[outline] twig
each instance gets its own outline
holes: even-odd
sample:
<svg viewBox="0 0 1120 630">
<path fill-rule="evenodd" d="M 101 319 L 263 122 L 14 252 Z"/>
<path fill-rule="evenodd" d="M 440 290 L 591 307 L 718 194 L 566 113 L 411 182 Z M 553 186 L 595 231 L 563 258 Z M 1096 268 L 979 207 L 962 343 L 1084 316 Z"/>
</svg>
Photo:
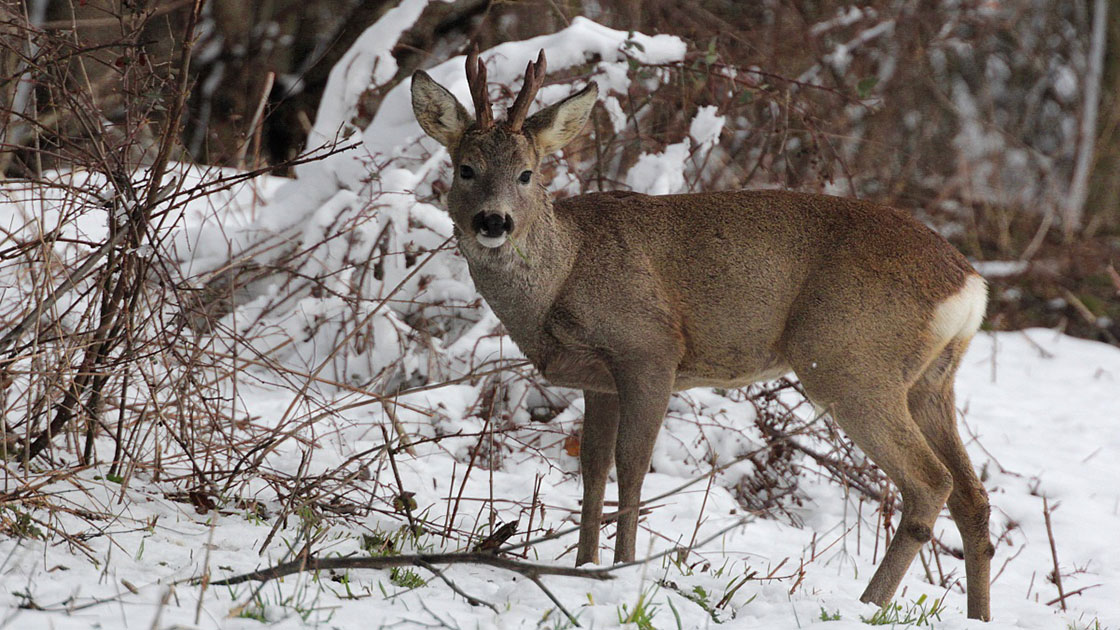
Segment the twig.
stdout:
<svg viewBox="0 0 1120 630">
<path fill-rule="evenodd" d="M 1027 547 L 1021 545 L 1017 551 L 1011 556 L 1006 558 L 1000 567 L 1000 568 L 991 579 L 991 584 L 994 584 L 1002 574 L 1010 562 L 1016 559 Z"/>
<path fill-rule="evenodd" d="M 842 479 L 868 497 L 881 503 L 885 501 L 884 494 L 867 485 L 858 479 L 845 473 L 840 463 L 825 455 L 821 454 L 793 439 L 789 434 L 762 423 L 760 427 L 765 434 L 772 439 L 780 440 L 788 444 L 793 448 L 807 455 L 827 470 Z"/>
<path fill-rule="evenodd" d="M 919 548 L 919 558 L 924 570 L 927 581 L 930 584 L 936 584 L 933 578 L 929 563 L 929 562 L 923 549 Z"/>
<path fill-rule="evenodd" d="M 715 469 L 709 473 L 708 482 L 701 504 L 689 544 L 690 547 L 695 545 L 696 537 L 703 522 L 703 515 L 709 498 L 716 474 Z"/>
<path fill-rule="evenodd" d="M 456 519 L 458 513 L 465 487 L 475 466 L 475 463 L 479 454 L 482 450 L 483 441 L 487 435 L 491 426 L 493 411 L 493 400 L 491 400 L 491 407 L 488 411 L 483 431 L 479 433 L 478 441 L 473 449 L 471 449 L 471 455 L 457 494 L 451 509 L 451 512 L 446 524 L 445 535 L 449 534 Z"/>
<path fill-rule="evenodd" d="M 382 407 L 386 414 L 389 418 L 394 429 L 396 431 L 400 448 L 410 455 L 415 457 L 416 453 L 407 433 L 396 412 L 396 401 L 386 396 L 382 401 Z"/>
<path fill-rule="evenodd" d="M 266 76 L 265 81 L 257 107 L 251 120 L 245 140 L 239 148 L 236 157 L 236 164 L 239 171 L 244 168 L 245 159 L 248 149 L 254 138 L 259 138 L 259 134 L 258 127 L 261 123 L 261 119 L 273 87 L 275 76 L 275 72 L 268 72 Z"/>
<path fill-rule="evenodd" d="M 205 551 L 203 566 L 203 575 L 201 580 L 198 598 L 196 606 L 194 624 L 199 625 L 204 598 L 209 585 L 211 551 L 214 547 L 213 542 L 214 536 L 220 516 L 215 513 L 210 522 L 210 529 Z"/>
<path fill-rule="evenodd" d="M 564 22 L 565 26 L 570 26 L 570 21 L 563 11 L 559 8 L 554 0 L 546 0 L 550 6 L 562 21 Z M 572 619 L 574 624 L 575 619 Z M 575 625 L 579 625 L 577 622 Z"/>
<path fill-rule="evenodd" d="M 119 17 L 114 17 L 75 19 L 64 19 L 45 22 L 38 27 L 43 30 L 64 30 L 120 27 L 121 21 Z M 191 3 L 194 0 L 177 0 L 153 9 L 146 17 L 149 19 L 175 11 Z"/>
<path fill-rule="evenodd" d="M 533 524 L 538 505 L 541 505 L 540 500 L 540 488 L 542 480 L 541 476 L 538 472 L 535 476 L 534 488 L 530 503 L 528 520 L 528 524 L 526 530 L 526 539 L 528 539 L 533 530 Z M 528 557 L 528 552 L 527 550 L 521 557 Z M 543 504 L 542 507 L 542 521 L 543 519 Z"/>
<path fill-rule="evenodd" d="M 155 630 L 160 627 L 160 623 L 163 612 L 169 603 L 174 592 L 174 585 L 169 585 L 161 597 L 160 601 L 150 627 L 151 630 Z"/>
<path fill-rule="evenodd" d="M 1103 326 L 1100 319 L 1085 305 L 1083 301 L 1070 291 L 1063 287 L 1062 292 L 1065 299 L 1071 304 L 1086 323 L 1096 328 L 1106 339 L 1109 343 L 1116 344 L 1120 342 L 1115 335 L 1110 332 L 1107 327 Z"/>
<path fill-rule="evenodd" d="M 67 276 L 63 282 L 37 304 L 35 308 L 8 331 L 0 341 L 0 353 L 25 333 L 31 325 L 39 321 L 43 313 L 52 307 L 63 295 L 67 293 L 92 273 L 100 261 L 104 257 L 118 245 L 122 243 L 129 234 L 128 230 L 120 230 L 89 256 L 77 270 Z"/>
<path fill-rule="evenodd" d="M 1027 334 L 1025 330 L 1020 330 L 1019 332 L 1022 337 L 1026 339 L 1031 346 L 1035 348 L 1041 358 L 1046 359 L 1051 359 L 1055 356 L 1035 341 Z"/>
<path fill-rule="evenodd" d="M 1050 606 L 1060 602 L 1064 611 L 1065 609 L 1065 604 L 1064 600 L 1075 595 L 1078 595 L 1087 590 L 1101 586 L 1101 584 L 1092 584 L 1094 585 L 1089 585 L 1064 594 L 1046 603 L 1046 605 Z"/>
<path fill-rule="evenodd" d="M 413 514 L 411 504 L 412 500 L 412 493 L 407 492 L 404 487 L 398 468 L 395 457 L 395 449 L 391 448 L 385 448 L 384 451 L 388 456 L 393 474 L 396 482 L 398 495 L 394 507 L 399 505 L 406 515 L 409 525 L 409 530 L 413 536 L 417 536 L 421 533 Z M 391 442 L 384 426 L 380 427 L 386 446 Z"/>
<path fill-rule="evenodd" d="M 699 482 L 717 474 L 737 464 L 750 459 L 756 455 L 771 448 L 771 446 L 764 446 L 727 462 L 711 471 L 688 480 L 677 486 L 653 497 L 642 500 L 638 505 L 615 512 L 612 516 L 616 516 L 627 511 L 644 509 L 654 503 L 676 494 Z M 540 543 L 559 538 L 578 531 L 579 525 L 554 531 L 534 539 L 509 545 L 500 549 L 497 553 L 507 553 L 521 549 L 531 547 Z M 747 519 L 739 519 L 735 525 L 721 530 L 720 534 L 733 528 L 745 524 Z M 692 546 L 697 547 L 707 543 L 711 538 Z M 690 548 L 678 547 L 674 551 L 688 550 Z M 760 513 L 751 511 L 751 516 Z"/>
<path fill-rule="evenodd" d="M 530 361 L 520 360 L 522 361 L 512 361 L 495 368 L 480 372 L 472 372 L 459 377 L 436 383 L 409 388 L 395 393 L 393 397 L 394 401 L 398 401 L 400 397 L 426 391 L 430 391 L 473 380 L 490 375 L 520 367 L 530 366 Z M 381 403 L 387 398 L 370 392 L 365 392 L 369 399 L 335 407 L 334 411 L 339 413 L 375 403 Z M 330 414 L 324 413 L 313 420 L 317 420 L 325 417 Z M 308 375 L 308 379 L 316 379 L 320 377 Z M 407 406 L 399 402 L 394 402 L 395 405 Z"/>
<path fill-rule="evenodd" d="M 1116 290 L 1117 296 L 1120 296 L 1120 274 L 1112 264 L 1109 264 L 1106 269 L 1107 272 Z"/>
<path fill-rule="evenodd" d="M 1065 599 L 1066 595 L 1064 593 L 1061 579 L 1061 575 L 1057 553 L 1055 539 L 1053 534 L 1050 515 L 1050 511 L 1047 498 L 1043 496 L 1043 503 L 1044 519 L 1049 541 L 1054 567 L 1053 573 L 1054 581 L 1058 591 L 1059 597 L 1054 601 L 1060 603 L 1062 611 L 1066 611 Z"/>
<path fill-rule="evenodd" d="M 311 373 L 311 378 L 318 377 L 337 355 L 343 350 L 353 337 L 366 327 L 373 318 L 389 300 L 395 296 L 417 273 L 452 241 L 454 237 L 450 235 L 438 246 L 428 252 L 427 256 L 412 268 L 408 274 L 398 282 L 396 286 L 366 313 L 363 319 L 340 341 L 336 343 L 334 348 L 318 365 Z M 288 420 L 296 407 L 311 385 L 312 380 L 308 379 L 293 398 L 281 417 L 281 422 Z"/>
<path fill-rule="evenodd" d="M 538 576 L 531 574 L 526 576 L 537 585 L 569 620 L 575 627 L 582 627 L 575 616 L 570 613 L 556 597 L 543 583 Z"/>
<path fill-rule="evenodd" d="M 430 563 L 421 560 L 418 565 L 430 572 L 437 577 L 456 593 L 463 597 L 471 606 L 485 605 L 496 613 L 500 612 L 494 604 L 477 598 L 467 593 L 462 590 L 440 570 Z"/>
<path fill-rule="evenodd" d="M 1020 261 L 1030 261 L 1041 247 L 1049 230 L 1053 223 L 1056 212 L 1053 207 L 1048 207 L 1040 225 L 1032 239 L 1024 249 L 1019 258 Z"/>
</svg>

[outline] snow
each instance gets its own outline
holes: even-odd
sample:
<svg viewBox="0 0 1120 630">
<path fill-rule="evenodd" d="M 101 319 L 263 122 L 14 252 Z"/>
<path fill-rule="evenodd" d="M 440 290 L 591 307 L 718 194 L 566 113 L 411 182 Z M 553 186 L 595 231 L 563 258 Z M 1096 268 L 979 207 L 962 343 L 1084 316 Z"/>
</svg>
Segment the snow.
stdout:
<svg viewBox="0 0 1120 630">
<path fill-rule="evenodd" d="M 921 594 L 947 600 L 938 628 L 1085 628 L 1096 618 L 1106 628 L 1120 620 L 1115 531 L 1120 530 L 1120 490 L 1110 482 L 1120 474 L 1120 439 L 1116 393 L 1120 380 L 1120 349 L 1040 329 L 977 336 L 958 377 L 958 403 L 972 461 L 984 472 L 993 505 L 992 530 L 995 537 L 1015 523 L 996 550 L 992 591 L 994 621 L 986 625 L 964 619 L 964 593 L 925 584 L 919 562 L 908 571 L 900 601 L 912 602 Z M 234 616 L 238 606 L 254 601 L 251 586 L 199 588 L 183 581 L 209 571 L 214 580 L 275 562 L 285 556 L 285 542 L 274 540 L 260 557 L 256 552 L 272 525 L 237 510 L 199 514 L 189 505 L 167 501 L 153 483 L 135 483 L 127 489 L 95 477 L 97 470 L 78 474 L 88 495 L 70 493 L 73 505 L 105 514 L 105 521 L 94 528 L 72 516 L 61 517 L 71 534 L 96 534 L 84 541 L 94 562 L 67 545 L 8 538 L 0 542 L 6 622 L 17 628 L 145 628 L 159 615 L 159 627 L 254 628 L 258 622 Z M 683 566 L 658 559 L 648 567 L 626 569 L 608 583 L 557 577 L 543 578 L 549 589 L 588 627 L 618 627 L 618 611 L 646 591 L 657 608 L 656 627 L 674 627 L 672 605 L 686 628 L 717 627 L 702 607 L 657 582 L 670 581 L 683 593 L 700 586 L 715 602 L 748 567 L 765 574 L 785 561 L 777 576 L 805 573 L 791 595 L 795 578 L 746 582 L 717 615 L 732 627 L 794 628 L 819 623 L 821 609 L 841 616 L 827 628 L 858 628 L 874 610 L 856 600 L 872 570 L 872 538 L 853 529 L 860 505 L 835 485 L 814 482 L 808 489 L 809 502 L 797 509 L 803 528 L 763 518 L 725 533 L 695 552 Z M 349 588 L 363 598 L 347 600 L 342 583 L 301 574 L 264 585 L 255 601 L 264 602 L 268 619 L 284 629 L 318 624 L 324 627 L 418 627 L 439 618 L 461 627 L 532 628 L 554 607 L 542 593 L 519 576 L 483 567 L 461 565 L 446 569 L 446 576 L 472 595 L 497 605 L 499 612 L 469 605 L 436 579 L 412 591 L 391 584 L 387 571 L 351 571 Z M 549 528 L 571 526 L 580 491 L 574 458 L 558 455 L 552 463 L 530 459 L 470 480 L 466 496 L 488 496 L 527 503 L 533 492 L 532 478 L 540 477 Z M 704 480 L 674 498 L 660 501 L 640 530 L 639 549 L 656 551 L 690 540 L 704 502 L 698 541 L 734 523 L 743 513 L 728 490 L 717 483 L 705 499 Z M 717 394 L 697 389 L 678 398 L 660 440 L 644 493 L 652 497 L 703 473 L 703 468 L 683 464 L 689 424 L 680 410 L 720 402 Z M 451 490 L 452 455 L 433 448 L 400 463 L 405 487 L 417 489 L 416 502 L 442 514 Z M 1043 603 L 1058 596 L 1046 575 L 1053 567 L 1042 511 L 1042 498 L 1047 496 L 1066 593 L 1089 587 L 1070 599 L 1067 613 Z M 362 526 L 332 526 L 325 546 L 333 555 L 358 552 L 359 533 L 400 526 L 393 518 L 371 517 Z M 564 565 L 572 563 L 573 535 L 535 547 L 534 560 Z M 245 395 L 263 416 L 283 409 L 274 392 L 260 390 Z M 729 441 L 743 437 L 728 427 L 707 435 L 723 457 L 735 452 Z M 440 393 L 450 417 L 462 413 L 465 391 Z M 954 525 L 943 515 L 934 531 L 947 545 L 958 545 Z M 750 405 L 725 409 L 728 420 L 742 427 L 751 425 Z M 961 562 L 942 553 L 943 570 L 962 574 Z M 281 527 L 279 539 L 295 540 L 299 527 Z M 16 608 L 29 601 L 48 610 Z M 67 493 L 70 483 L 54 483 L 58 492 Z M 570 420 L 579 417 L 578 402 L 568 413 Z M 561 624 L 552 610 L 548 627 Z M 345 445 L 356 451 L 369 442 Z"/>
<path fill-rule="evenodd" d="M 628 119 L 617 98 L 611 95 L 603 102 L 612 124 L 612 127 L 615 133 L 621 132 L 627 125 Z M 602 86 L 599 90 L 602 91 Z"/>
<path fill-rule="evenodd" d="M 725 124 L 725 117 L 718 115 L 716 106 L 701 106 L 690 124 L 690 135 L 700 146 L 713 144 L 717 142 Z"/>
<path fill-rule="evenodd" d="M 683 162 L 690 155 L 691 142 L 686 138 L 683 142 L 668 145 L 662 153 L 642 153 L 637 161 L 628 172 L 626 178 L 626 185 L 635 191 L 650 194 L 669 194 L 681 192 L 686 184 L 682 168 Z"/>
<path fill-rule="evenodd" d="M 1078 95 L 1079 82 L 1073 69 L 1068 66 L 1060 66 L 1055 71 L 1056 76 L 1054 82 L 1054 88 L 1058 95 L 1065 101 L 1071 101 Z"/>
<path fill-rule="evenodd" d="M 514 543 L 577 523 L 581 493 L 577 461 L 563 442 L 577 431 L 584 405 L 577 392 L 543 387 L 525 368 L 405 394 L 385 405 L 366 395 L 454 379 L 492 361 L 522 358 L 489 309 L 478 301 L 462 258 L 438 249 L 451 235 L 450 220 L 433 200 L 434 182 L 447 177 L 447 152 L 422 137 L 408 106 L 408 81 L 390 90 L 369 126 L 350 129 L 359 92 L 392 76 L 390 49 L 427 2 L 406 0 L 363 36 L 335 70 L 315 128 L 322 150 L 338 137 L 356 145 L 298 169 L 296 180 L 260 179 L 188 203 L 169 246 L 184 282 L 205 283 L 209 272 L 246 257 L 265 264 L 293 248 L 307 248 L 289 277 L 270 278 L 210 334 L 215 347 L 267 358 L 265 365 L 244 367 L 231 413 L 250 439 L 277 439 L 262 456 L 262 476 L 231 481 L 217 508 L 202 513 L 188 501 L 176 500 L 191 469 L 168 454 L 163 478 L 138 468 L 125 485 L 107 480 L 103 464 L 61 480 L 25 471 L 4 477 L 5 494 L 34 483 L 66 509 L 20 506 L 70 536 L 0 538 L 0 628 L 257 628 L 260 616 L 279 628 L 567 627 L 543 591 L 519 575 L 492 568 L 460 564 L 442 570 L 460 589 L 497 607 L 472 606 L 436 577 L 417 567 L 426 586 L 397 586 L 388 570 L 354 570 L 343 576 L 300 574 L 263 584 L 199 587 L 193 578 L 220 579 L 283 561 L 312 535 L 317 555 L 362 555 L 362 535 L 399 535 L 404 519 L 387 501 L 399 485 L 413 493 L 418 513 L 453 536 L 431 531 L 400 543 L 404 551 L 457 551 L 468 546 L 464 535 L 520 519 Z M 977 336 L 958 374 L 957 404 L 969 451 L 992 497 L 992 538 L 999 537 L 992 590 L 994 622 L 987 625 L 964 619 L 963 562 L 940 552 L 941 571 L 954 577 L 948 590 L 927 583 L 920 561 L 911 566 L 897 600 L 907 607 L 921 596 L 946 599 L 938 628 L 1087 628 L 1120 624 L 1120 561 L 1115 552 L 1120 522 L 1120 445 L 1118 392 L 1120 349 L 1039 329 Z M 639 531 L 639 555 L 714 537 L 675 562 L 663 557 L 604 582 L 545 576 L 542 582 L 586 627 L 617 628 L 623 606 L 632 610 L 643 593 L 655 610 L 655 627 L 798 628 L 822 623 L 821 612 L 840 617 L 823 628 L 862 628 L 875 608 L 857 602 L 878 557 L 876 512 L 855 493 L 828 481 L 812 461 L 800 457 L 802 501 L 784 504 L 789 517 L 762 518 L 748 512 L 736 497 L 737 485 L 757 469 L 744 460 L 713 476 L 710 470 L 760 446 L 755 406 L 739 392 L 700 389 L 674 397 L 643 490 L 647 498 L 687 487 L 654 502 Z M 493 85 L 517 83 L 526 61 L 544 47 L 554 71 L 599 59 L 590 71 L 617 129 L 628 123 L 617 98 L 628 90 L 627 57 L 654 64 L 682 60 L 686 45 L 677 38 L 615 31 L 578 17 L 564 31 L 484 50 Z M 717 141 L 725 120 L 712 108 L 700 108 L 685 139 L 639 158 L 624 180 L 632 189 L 659 194 L 684 190 L 692 153 Z M 4 183 L 0 227 L 17 234 L 46 233 L 59 225 L 65 200 L 42 200 L 48 189 Z M 305 497 L 280 490 L 301 472 L 324 480 L 323 495 L 359 507 L 352 516 L 277 514 Z M 568 566 L 574 562 L 574 533 L 532 546 L 529 561 Z M 1054 568 L 1041 500 L 1048 501 L 1069 611 L 1045 604 L 1058 594 L 1046 576 Z M 461 56 L 432 67 L 429 72 L 469 106 Z M 417 443 L 390 462 L 381 447 L 391 414 Z M 85 239 L 104 238 L 106 216 L 95 212 L 60 225 Z M 224 173 L 184 166 L 175 169 L 186 182 L 201 183 Z M 956 529 L 944 514 L 934 532 L 949 548 L 960 544 Z M 564 97 L 575 85 L 541 91 L 537 107 Z M 18 282 L 4 275 L 0 302 L 19 299 Z M 556 189 L 576 180 L 568 163 L 558 162 Z M 269 513 L 261 516 L 236 499 L 258 499 Z M 490 413 L 476 405 L 491 387 L 496 388 Z M 557 412 L 547 423 L 532 419 L 535 407 Z M 0 515 L 9 518 L 13 495 L 3 494 Z M 795 410 L 805 422 L 821 421 L 804 405 Z M 362 263 L 381 261 L 380 274 L 363 273 Z M 838 24 L 861 17 L 852 10 L 837 13 Z M 62 251 L 70 262 L 85 250 L 72 246 Z M 298 393 L 311 372 L 321 379 Z M 773 577 L 742 582 L 750 572 Z M 315 292 L 301 278 L 318 279 Z"/>
<path fill-rule="evenodd" d="M 1018 275 L 1024 273 L 1030 266 L 1028 261 L 979 261 L 973 263 L 974 268 L 983 276 L 987 278 L 1000 278 Z"/>
<path fill-rule="evenodd" d="M 865 9 L 853 6 L 838 9 L 834 18 L 821 22 L 812 25 L 810 29 L 811 34 L 818 35 L 833 29 L 849 26 L 857 22 L 865 17 L 874 17 L 875 13 L 874 9 L 869 8 Z"/>
<path fill-rule="evenodd" d="M 309 147 L 325 146 L 335 141 L 350 126 L 349 118 L 356 109 L 359 96 L 366 90 L 383 85 L 393 78 L 398 67 L 391 52 L 400 37 L 419 17 L 430 0 L 405 0 L 391 9 L 376 23 L 362 33 L 349 50 L 332 69 L 316 117 L 316 122 L 309 136 Z"/>
</svg>

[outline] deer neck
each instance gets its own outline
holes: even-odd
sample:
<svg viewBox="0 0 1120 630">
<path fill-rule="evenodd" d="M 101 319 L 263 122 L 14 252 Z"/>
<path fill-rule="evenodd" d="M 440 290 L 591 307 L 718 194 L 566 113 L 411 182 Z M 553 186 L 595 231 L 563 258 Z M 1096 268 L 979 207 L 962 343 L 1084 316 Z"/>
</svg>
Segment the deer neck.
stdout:
<svg viewBox="0 0 1120 630">
<path fill-rule="evenodd" d="M 496 249 L 485 248 L 473 238 L 460 234 L 459 248 L 467 260 L 471 274 L 477 288 L 523 352 L 535 363 L 545 353 L 543 329 L 544 320 L 572 267 L 576 253 L 576 236 L 572 226 L 556 215 L 549 200 L 545 208 L 518 238 Z"/>
</svg>

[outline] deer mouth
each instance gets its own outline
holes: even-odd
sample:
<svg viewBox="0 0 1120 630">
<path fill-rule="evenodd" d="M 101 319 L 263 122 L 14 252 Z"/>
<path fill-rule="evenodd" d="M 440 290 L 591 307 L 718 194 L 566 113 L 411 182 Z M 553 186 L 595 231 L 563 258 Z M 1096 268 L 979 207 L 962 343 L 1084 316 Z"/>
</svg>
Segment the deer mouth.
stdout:
<svg viewBox="0 0 1120 630">
<path fill-rule="evenodd" d="M 478 212 L 472 219 L 472 227 L 480 244 L 488 248 L 497 248 L 504 244 L 509 233 L 513 232 L 513 218 L 506 214 Z"/>
<path fill-rule="evenodd" d="M 508 237 L 504 233 L 497 237 L 486 236 L 479 232 L 476 236 L 476 240 L 485 247 L 490 248 L 497 248 L 504 244 Z"/>
</svg>

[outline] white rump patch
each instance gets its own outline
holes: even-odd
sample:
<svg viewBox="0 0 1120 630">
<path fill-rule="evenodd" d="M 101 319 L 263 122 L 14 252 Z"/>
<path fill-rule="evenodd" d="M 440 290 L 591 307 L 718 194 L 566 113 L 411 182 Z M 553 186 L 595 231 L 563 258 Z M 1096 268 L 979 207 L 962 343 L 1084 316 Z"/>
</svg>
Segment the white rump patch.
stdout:
<svg viewBox="0 0 1120 630">
<path fill-rule="evenodd" d="M 987 285 L 984 279 L 977 275 L 972 275 L 966 281 L 963 287 L 956 293 L 939 304 L 935 310 L 930 329 L 936 339 L 943 340 L 971 338 L 979 328 L 986 312 L 987 298 Z"/>
<path fill-rule="evenodd" d="M 485 236 L 479 233 L 476 237 L 479 243 L 485 247 L 490 248 L 497 248 L 504 244 L 507 238 L 506 234 L 496 237 L 491 237 Z"/>
</svg>

